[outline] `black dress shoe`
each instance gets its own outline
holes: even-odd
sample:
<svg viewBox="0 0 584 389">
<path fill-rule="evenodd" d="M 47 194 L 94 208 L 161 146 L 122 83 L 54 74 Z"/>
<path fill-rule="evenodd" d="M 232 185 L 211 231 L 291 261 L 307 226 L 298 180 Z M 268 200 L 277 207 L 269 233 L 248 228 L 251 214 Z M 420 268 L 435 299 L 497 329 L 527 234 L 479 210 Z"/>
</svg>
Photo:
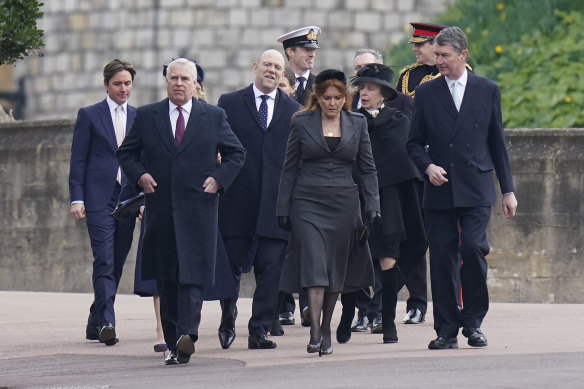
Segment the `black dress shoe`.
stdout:
<svg viewBox="0 0 584 389">
<path fill-rule="evenodd" d="M 279 321 L 281 325 L 293 325 L 295 324 L 295 320 L 294 316 L 292 312 L 285 312 L 279 314 Z"/>
<path fill-rule="evenodd" d="M 99 336 L 100 328 L 96 326 L 90 326 L 89 323 L 86 327 L 86 339 L 89 340 L 99 340 Z"/>
<path fill-rule="evenodd" d="M 276 343 L 268 339 L 265 334 L 253 334 L 255 335 L 250 334 L 248 338 L 248 349 L 272 349 L 277 347 Z"/>
<path fill-rule="evenodd" d="M 177 350 L 177 359 L 178 363 L 184 364 L 189 362 L 191 355 L 195 352 L 195 348 L 194 343 L 190 335 L 182 335 L 177 342 L 176 346 Z"/>
<path fill-rule="evenodd" d="M 116 337 L 115 329 L 111 323 L 106 323 L 101 329 L 99 333 L 99 341 L 101 342 L 106 344 L 104 345 L 110 346 L 114 345 L 119 341 Z"/>
<path fill-rule="evenodd" d="M 358 317 L 356 321 L 352 327 L 351 326 L 351 331 L 354 332 L 367 332 L 369 327 L 369 320 L 367 316 L 363 315 L 362 317 Z"/>
<path fill-rule="evenodd" d="M 409 309 L 404 318 L 403 321 L 404 324 L 419 324 L 424 322 L 425 320 L 425 314 L 419 309 Z"/>
<path fill-rule="evenodd" d="M 218 335 L 220 343 L 222 349 L 228 349 L 232 344 L 233 343 L 236 336 L 235 330 L 234 326 L 231 326 L 227 327 L 220 327 L 218 331 Z"/>
<path fill-rule="evenodd" d="M 175 365 L 179 364 L 178 360 L 177 359 L 177 355 L 176 351 L 170 351 L 166 358 L 165 359 L 165 365 Z"/>
<path fill-rule="evenodd" d="M 371 323 L 371 333 L 383 333 L 382 317 L 380 315 L 376 315 L 378 316 L 374 317 L 372 322 Z"/>
<path fill-rule="evenodd" d="M 270 332 L 271 335 L 274 336 L 282 336 L 284 335 L 284 331 L 281 324 L 279 320 L 274 320 L 271 327 Z"/>
<path fill-rule="evenodd" d="M 468 345 L 472 347 L 487 347 L 487 340 L 480 328 L 462 328 L 462 335 L 468 338 Z"/>
<path fill-rule="evenodd" d="M 436 339 L 431 341 L 428 346 L 429 349 L 457 349 L 458 347 L 457 337 L 449 338 L 442 336 L 438 336 Z"/>
</svg>

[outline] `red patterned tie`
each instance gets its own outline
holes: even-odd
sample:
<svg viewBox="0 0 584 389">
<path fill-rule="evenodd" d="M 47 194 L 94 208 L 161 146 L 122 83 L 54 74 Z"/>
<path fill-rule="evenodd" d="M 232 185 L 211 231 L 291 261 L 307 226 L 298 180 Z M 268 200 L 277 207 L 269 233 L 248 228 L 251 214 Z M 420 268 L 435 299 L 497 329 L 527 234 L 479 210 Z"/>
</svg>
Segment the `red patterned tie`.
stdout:
<svg viewBox="0 0 584 389">
<path fill-rule="evenodd" d="M 182 107 L 178 106 L 177 109 L 179 113 L 176 123 L 175 134 L 175 142 L 176 146 L 179 146 L 181 142 L 184 135 L 185 129 L 185 125 L 184 118 L 182 112 Z"/>
</svg>

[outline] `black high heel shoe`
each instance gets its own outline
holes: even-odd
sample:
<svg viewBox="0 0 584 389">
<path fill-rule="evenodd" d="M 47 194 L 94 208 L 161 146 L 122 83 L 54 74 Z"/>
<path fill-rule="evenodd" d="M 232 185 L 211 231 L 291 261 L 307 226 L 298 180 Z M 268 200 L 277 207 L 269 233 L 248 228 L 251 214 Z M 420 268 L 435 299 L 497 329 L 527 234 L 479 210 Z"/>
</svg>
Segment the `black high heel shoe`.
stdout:
<svg viewBox="0 0 584 389">
<path fill-rule="evenodd" d="M 326 355 L 331 355 L 333 353 L 333 349 L 332 345 L 326 349 L 325 350 L 321 344 L 319 351 L 319 356 Z"/>
<path fill-rule="evenodd" d="M 307 353 L 317 353 L 317 351 L 320 355 L 321 346 L 321 342 L 314 344 L 308 344 L 307 347 Z"/>
</svg>

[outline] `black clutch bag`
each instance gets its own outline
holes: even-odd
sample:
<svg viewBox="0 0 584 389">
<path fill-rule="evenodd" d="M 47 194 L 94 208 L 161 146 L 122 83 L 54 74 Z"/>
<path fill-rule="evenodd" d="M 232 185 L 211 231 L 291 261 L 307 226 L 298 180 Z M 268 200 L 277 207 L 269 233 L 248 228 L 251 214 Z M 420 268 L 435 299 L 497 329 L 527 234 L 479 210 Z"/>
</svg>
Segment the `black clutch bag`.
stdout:
<svg viewBox="0 0 584 389">
<path fill-rule="evenodd" d="M 114 219 L 119 220 L 125 220 L 137 217 L 139 214 L 140 207 L 143 205 L 145 196 L 143 192 L 138 193 L 140 194 L 120 202 L 119 202 L 114 210 L 111 214 Z"/>
</svg>

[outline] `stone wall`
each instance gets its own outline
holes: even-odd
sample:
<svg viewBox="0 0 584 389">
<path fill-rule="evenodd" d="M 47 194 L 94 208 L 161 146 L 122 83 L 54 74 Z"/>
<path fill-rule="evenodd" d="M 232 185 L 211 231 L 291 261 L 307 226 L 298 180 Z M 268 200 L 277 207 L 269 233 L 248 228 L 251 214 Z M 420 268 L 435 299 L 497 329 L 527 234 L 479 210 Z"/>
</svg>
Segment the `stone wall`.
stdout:
<svg viewBox="0 0 584 389">
<path fill-rule="evenodd" d="M 504 302 L 563 303 L 584 303 L 584 226 L 582 219 L 581 195 L 584 182 L 584 129 L 565 129 L 545 130 L 516 129 L 506 131 L 519 204 L 517 217 L 509 221 L 503 217 L 499 202 L 494 209 L 489 231 L 490 250 L 488 279 L 492 301 Z M 91 292 L 92 257 L 85 222 L 74 222 L 69 213 L 68 172 L 73 122 L 68 120 L 7 123 L 0 124 L 0 290 L 52 291 L 57 292 Z M 132 293 L 135 252 L 135 243 L 126 266 L 120 289 L 120 293 Z M 246 276 L 241 295 L 249 296 L 253 284 L 252 278 Z"/>
<path fill-rule="evenodd" d="M 372 47 L 384 52 L 411 32 L 409 21 L 429 21 L 438 13 L 444 11 L 451 0 L 163 0 L 45 0 L 42 10 L 44 14 L 38 25 L 45 31 L 43 56 L 31 56 L 17 63 L 13 80 L 25 77 L 27 96 L 26 119 L 73 118 L 80 107 L 92 104 L 105 97 L 102 74 L 103 66 L 114 57 L 131 61 L 137 68 L 134 90 L 130 102 L 137 107 L 166 97 L 161 68 L 170 58 L 181 55 L 196 59 L 206 70 L 205 86 L 211 104 L 216 102 L 220 94 L 244 87 L 253 81 L 252 64 L 262 51 L 269 48 L 282 48 L 275 40 L 279 35 L 305 25 L 319 25 L 323 30 L 320 40 L 321 49 L 317 53 L 315 71 L 333 67 L 351 73 L 353 52 L 360 47 Z"/>
</svg>

